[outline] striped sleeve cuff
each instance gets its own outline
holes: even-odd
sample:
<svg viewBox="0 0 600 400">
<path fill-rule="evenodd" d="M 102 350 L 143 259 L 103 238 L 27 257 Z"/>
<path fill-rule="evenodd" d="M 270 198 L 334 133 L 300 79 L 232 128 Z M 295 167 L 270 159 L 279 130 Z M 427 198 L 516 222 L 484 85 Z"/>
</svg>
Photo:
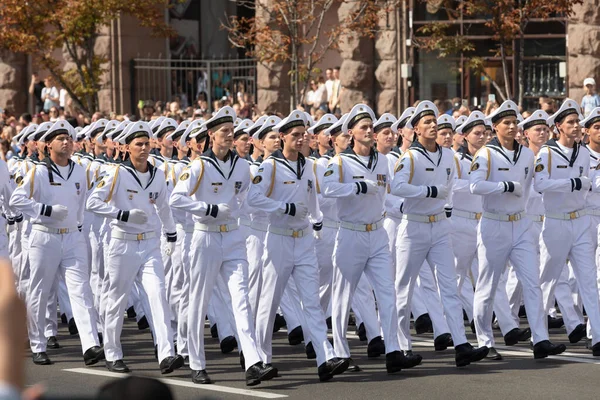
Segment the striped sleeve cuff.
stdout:
<svg viewBox="0 0 600 400">
<path fill-rule="evenodd" d="M 40 213 L 41 216 L 50 217 L 52 212 L 52 206 L 47 205 L 43 204 Z"/>
<path fill-rule="evenodd" d="M 117 220 L 124 222 L 127 222 L 129 217 L 130 212 L 128 211 L 126 211 L 120 210 L 117 215 Z"/>
<path fill-rule="evenodd" d="M 167 242 L 176 242 L 177 240 L 177 233 L 175 232 L 173 233 L 166 233 L 166 238 Z"/>
</svg>

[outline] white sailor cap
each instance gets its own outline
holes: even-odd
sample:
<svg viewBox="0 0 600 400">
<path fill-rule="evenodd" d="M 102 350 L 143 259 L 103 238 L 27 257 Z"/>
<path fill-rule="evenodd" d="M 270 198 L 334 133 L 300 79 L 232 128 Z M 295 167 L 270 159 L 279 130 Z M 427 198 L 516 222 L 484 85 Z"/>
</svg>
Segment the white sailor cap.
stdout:
<svg viewBox="0 0 600 400">
<path fill-rule="evenodd" d="M 54 122 L 46 121 L 48 122 L 43 122 L 42 124 L 38 125 L 35 131 L 31 131 L 28 135 L 27 141 L 28 140 L 30 140 L 39 141 L 42 136 L 47 133 L 47 132 L 54 124 Z"/>
<path fill-rule="evenodd" d="M 575 101 L 569 98 L 566 98 L 561 105 L 557 112 L 548 118 L 548 125 L 553 126 L 557 123 L 561 123 L 565 117 L 571 114 L 577 114 L 580 120 L 583 119 L 580 108 L 579 104 Z"/>
<path fill-rule="evenodd" d="M 461 115 L 455 119 L 455 130 L 463 124 L 467 120 L 467 116 L 463 115 Z"/>
<path fill-rule="evenodd" d="M 456 128 L 456 133 L 462 134 L 464 135 L 468 134 L 471 129 L 477 126 L 485 126 L 485 116 L 482 112 L 478 111 L 474 111 L 470 113 L 470 114 L 462 124 Z M 438 130 L 440 129 L 438 123 Z"/>
<path fill-rule="evenodd" d="M 135 139 L 141 137 L 152 138 L 152 130 L 149 125 L 149 124 L 143 121 L 136 121 L 138 122 L 133 122 L 127 126 L 125 130 L 119 137 L 119 142 L 123 144 L 128 144 Z"/>
<path fill-rule="evenodd" d="M 242 119 L 244 120 L 240 120 L 240 121 L 234 129 L 234 139 L 236 139 L 240 136 L 245 135 L 243 134 L 248 134 L 247 130 L 253 125 L 253 121 L 250 119 Z"/>
<path fill-rule="evenodd" d="M 383 113 L 377 121 L 375 121 L 373 125 L 373 129 L 375 133 L 386 128 L 391 128 L 392 125 L 397 121 L 396 117 L 389 113 Z"/>
<path fill-rule="evenodd" d="M 187 120 L 182 121 L 174 131 L 170 133 L 166 136 L 166 139 L 172 140 L 174 142 L 180 139 L 180 138 L 191 123 L 191 121 L 186 119 Z"/>
<path fill-rule="evenodd" d="M 159 117 L 155 119 L 148 122 L 148 124 L 151 129 L 154 134 L 158 128 L 160 125 L 166 117 L 163 116 L 159 116 Z"/>
<path fill-rule="evenodd" d="M 213 116 L 204 123 L 206 130 L 210 130 L 215 127 L 225 123 L 229 123 L 233 124 L 236 118 L 236 114 L 233 108 L 229 106 L 224 106 L 217 111 Z"/>
<path fill-rule="evenodd" d="M 103 143 L 104 139 L 108 138 L 107 137 L 107 134 L 113 132 L 118 125 L 119 125 L 119 121 L 115 120 L 110 120 L 105 126 L 103 131 L 100 133 L 96 135 L 95 139 L 96 143 L 101 144 Z"/>
<path fill-rule="evenodd" d="M 517 119 L 518 123 L 520 123 L 524 121 L 524 120 L 523 116 L 519 113 L 517 113 Z"/>
<path fill-rule="evenodd" d="M 309 112 L 304 111 L 305 116 L 307 121 L 306 126 L 308 128 L 312 127 L 315 123 L 314 119 L 313 118 Z"/>
<path fill-rule="evenodd" d="M 176 130 L 178 126 L 177 122 L 174 119 L 170 118 L 164 118 L 161 123 L 157 127 L 157 129 L 153 129 L 153 138 L 155 139 L 162 138 L 166 135 Z"/>
<path fill-rule="evenodd" d="M 326 129 L 324 133 L 327 135 L 331 136 L 332 135 L 336 135 L 342 132 L 342 128 L 344 123 L 348 117 L 349 113 L 345 113 L 347 114 L 342 115 L 338 121 L 334 122 L 334 124 L 327 128 Z"/>
<path fill-rule="evenodd" d="M 488 116 L 493 125 L 499 121 L 503 118 L 511 116 L 517 117 L 519 113 L 517 104 L 510 100 L 506 100 L 495 110 Z"/>
<path fill-rule="evenodd" d="M 414 127 L 418 122 L 422 118 L 426 116 L 432 115 L 437 119 L 439 112 L 437 108 L 433 102 L 426 100 L 419 102 L 414 112 L 407 122 L 405 126 L 410 129 L 414 129 Z"/>
<path fill-rule="evenodd" d="M 78 126 L 74 128 L 75 134 L 78 135 L 79 133 L 83 128 L 79 126 Z"/>
<path fill-rule="evenodd" d="M 110 139 L 114 141 L 123 133 L 126 128 L 131 122 L 132 121 L 125 120 L 121 122 L 120 122 L 114 130 L 106 134 L 105 133 L 106 138 Z"/>
<path fill-rule="evenodd" d="M 306 127 L 307 123 L 306 116 L 303 111 L 298 110 L 294 110 L 285 118 L 277 123 L 272 129 L 274 131 L 280 133 L 286 134 L 289 130 L 299 126 Z M 265 124 L 272 119 L 269 117 Z"/>
<path fill-rule="evenodd" d="M 547 125 L 547 121 L 549 116 L 545 111 L 541 110 L 536 110 L 526 119 L 522 121 L 517 126 L 523 130 L 526 130 L 534 126 L 539 125 Z"/>
<path fill-rule="evenodd" d="M 314 124 L 309 128 L 307 129 L 307 133 L 308 132 L 315 135 L 328 128 L 338 121 L 338 119 L 332 114 L 325 114 Z"/>
<path fill-rule="evenodd" d="M 236 116 L 236 118 L 233 124 L 235 129 L 242 121 L 244 120 L 242 119 L 241 118 Z"/>
<path fill-rule="evenodd" d="M 86 139 L 88 130 L 90 129 L 91 125 L 88 125 L 84 127 L 76 134 L 77 140 L 78 141 L 80 141 Z"/>
<path fill-rule="evenodd" d="M 104 131 L 105 127 L 109 122 L 107 119 L 102 118 L 90 124 L 90 127 L 86 133 L 86 138 L 91 140 L 95 138 L 99 133 Z"/>
<path fill-rule="evenodd" d="M 73 126 L 68 122 L 64 120 L 58 120 L 37 140 L 43 142 L 50 142 L 57 136 L 64 134 L 70 135 L 72 139 L 75 140 L 75 132 Z"/>
<path fill-rule="evenodd" d="M 28 127 L 29 126 L 27 126 L 23 128 L 19 133 L 15 135 L 12 139 L 16 144 L 18 144 L 20 139 L 23 135 Z"/>
<path fill-rule="evenodd" d="M 274 116 L 268 116 L 268 117 L 259 129 L 253 134 L 253 139 L 260 140 L 264 138 L 266 134 L 272 131 L 275 131 L 274 127 L 282 122 L 281 118 Z"/>
<path fill-rule="evenodd" d="M 268 117 L 267 115 L 263 115 L 256 120 L 251 127 L 247 129 L 247 133 L 252 137 L 254 137 L 254 133 L 260 128 L 267 118 Z"/>
<path fill-rule="evenodd" d="M 34 133 L 37 129 L 38 125 L 32 123 L 27 126 L 19 133 L 18 138 L 14 137 L 20 147 L 24 145 L 26 141 L 30 140 L 29 138 L 30 134 Z"/>
<path fill-rule="evenodd" d="M 348 132 L 348 130 L 353 128 L 360 120 L 368 118 L 375 122 L 376 120 L 375 115 L 371 108 L 364 104 L 357 104 L 352 108 L 343 124 L 342 125 L 342 129 L 344 132 Z"/>
<path fill-rule="evenodd" d="M 587 117 L 580 122 L 580 125 L 585 128 L 589 128 L 595 123 L 600 121 L 600 107 L 595 107 L 590 113 Z"/>
<path fill-rule="evenodd" d="M 403 112 L 396 122 L 392 124 L 391 128 L 394 133 L 398 133 L 398 131 L 406 126 L 406 124 L 414 112 L 415 111 L 415 107 L 407 107 Z"/>
<path fill-rule="evenodd" d="M 452 116 L 445 114 L 443 114 L 437 118 L 437 127 L 438 131 L 444 129 L 450 129 L 455 132 L 456 127 L 454 118 Z M 458 130 L 456 130 L 459 134 Z"/>
<path fill-rule="evenodd" d="M 192 121 L 186 130 L 182 135 L 180 139 L 180 145 L 185 146 L 187 140 L 194 138 L 198 141 L 208 136 L 208 132 L 205 126 L 205 119 L 199 119 Z"/>
</svg>

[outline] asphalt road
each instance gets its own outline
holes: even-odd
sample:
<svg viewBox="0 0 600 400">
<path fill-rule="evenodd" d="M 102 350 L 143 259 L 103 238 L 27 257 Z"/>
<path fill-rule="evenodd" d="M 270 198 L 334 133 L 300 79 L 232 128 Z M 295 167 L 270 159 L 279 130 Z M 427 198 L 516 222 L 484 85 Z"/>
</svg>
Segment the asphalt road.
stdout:
<svg viewBox="0 0 600 400">
<path fill-rule="evenodd" d="M 123 336 L 125 359 L 133 374 L 163 379 L 169 386 L 176 399 L 209 399 L 278 398 L 301 399 L 443 399 L 509 399 L 520 398 L 533 399 L 572 398 L 587 399 L 598 398 L 600 358 L 593 358 L 583 342 L 575 345 L 569 345 L 564 329 L 552 330 L 550 340 L 567 344 L 567 354 L 535 361 L 527 343 L 508 348 L 498 345 L 497 349 L 505 358 L 501 361 L 485 361 L 459 369 L 454 366 L 454 351 L 450 349 L 442 352 L 434 352 L 431 334 L 414 336 L 415 343 L 414 350 L 422 355 L 424 360 L 420 366 L 391 375 L 385 371 L 385 358 L 368 359 L 366 355 L 366 343 L 359 341 L 353 331 L 349 333 L 351 350 L 355 361 L 364 371 L 353 373 L 347 372 L 326 383 L 319 383 L 315 360 L 306 360 L 303 346 L 289 346 L 284 329 L 274 335 L 273 364 L 278 367 L 281 376 L 252 388 L 246 388 L 237 353 L 221 354 L 217 340 L 211 338 L 207 328 L 206 335 L 208 371 L 215 385 L 196 385 L 191 382 L 189 368 L 185 367 L 169 375 L 160 375 L 158 364 L 154 358 L 150 331 L 138 331 L 134 322 L 126 321 Z M 65 325 L 60 325 L 58 338 L 62 349 L 47 350 L 54 364 L 49 366 L 37 366 L 30 362 L 26 363 L 27 385 L 42 384 L 46 389 L 46 397 L 68 399 L 78 398 L 89 399 L 105 384 L 124 375 L 109 373 L 103 362 L 91 367 L 85 367 L 82 360 L 80 344 L 77 337 L 69 336 Z M 468 333 L 469 340 L 475 345 L 474 335 Z M 497 330 L 497 343 L 504 343 Z"/>
</svg>

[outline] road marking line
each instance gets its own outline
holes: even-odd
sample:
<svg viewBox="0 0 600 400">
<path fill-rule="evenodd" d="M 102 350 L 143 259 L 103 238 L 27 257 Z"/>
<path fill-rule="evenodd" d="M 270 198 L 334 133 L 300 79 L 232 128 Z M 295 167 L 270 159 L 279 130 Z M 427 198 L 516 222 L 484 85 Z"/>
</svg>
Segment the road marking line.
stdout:
<svg viewBox="0 0 600 400">
<path fill-rule="evenodd" d="M 192 388 L 202 390 L 203 390 L 234 394 L 245 396 L 270 399 L 283 398 L 289 397 L 286 395 L 272 393 L 261 391 L 234 388 L 225 386 L 212 384 L 208 385 L 198 385 L 191 382 L 188 382 L 175 379 L 161 378 L 157 379 L 166 384 L 176 386 Z M 63 371 L 77 373 L 92 375 L 115 378 L 124 378 L 131 375 L 127 374 L 115 373 L 107 371 L 100 371 L 92 369 L 80 368 L 74 368 L 70 369 L 63 369 Z"/>
</svg>

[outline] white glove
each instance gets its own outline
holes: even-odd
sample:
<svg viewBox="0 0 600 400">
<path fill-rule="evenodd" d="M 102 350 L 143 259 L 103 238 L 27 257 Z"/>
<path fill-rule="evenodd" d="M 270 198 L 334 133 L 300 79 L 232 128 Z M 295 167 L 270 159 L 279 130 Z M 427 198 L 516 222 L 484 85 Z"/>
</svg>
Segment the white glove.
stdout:
<svg viewBox="0 0 600 400">
<path fill-rule="evenodd" d="M 146 213 L 142 210 L 138 209 L 131 209 L 129 215 L 128 222 L 141 225 L 146 223 L 148 221 L 148 217 Z"/>
<path fill-rule="evenodd" d="M 439 199 L 446 199 L 448 195 L 449 191 L 447 186 L 445 185 L 439 185 L 441 186 L 436 186 L 437 190 L 437 194 L 436 198 Z"/>
<path fill-rule="evenodd" d="M 308 214 L 308 209 L 306 205 L 300 202 L 298 203 L 294 203 L 296 208 L 295 217 L 295 218 L 302 219 L 302 220 L 306 218 Z"/>
<path fill-rule="evenodd" d="M 224 219 L 229 219 L 231 216 L 231 208 L 228 204 L 224 203 L 221 203 L 216 206 L 218 206 L 218 210 L 217 217 Z"/>
<path fill-rule="evenodd" d="M 367 193 L 365 194 L 375 194 L 378 192 L 379 188 L 379 187 L 376 182 L 369 180 L 365 180 L 364 182 L 366 183 L 367 187 Z"/>
<path fill-rule="evenodd" d="M 523 193 L 523 189 L 521 183 L 519 182 L 513 182 L 514 186 L 514 190 L 513 190 L 512 194 L 517 197 L 522 197 Z"/>
<path fill-rule="evenodd" d="M 171 256 L 173 253 L 175 248 L 176 242 L 166 242 L 163 250 L 165 255 L 167 256 Z"/>
<path fill-rule="evenodd" d="M 51 215 L 50 213 L 50 218 L 57 221 L 63 221 L 67 218 L 68 214 L 68 208 L 62 205 L 53 205 L 52 208 Z"/>
<path fill-rule="evenodd" d="M 581 191 L 586 192 L 590 190 L 591 186 L 591 180 L 586 176 L 581 176 L 579 179 L 581 180 L 582 186 Z"/>
</svg>

